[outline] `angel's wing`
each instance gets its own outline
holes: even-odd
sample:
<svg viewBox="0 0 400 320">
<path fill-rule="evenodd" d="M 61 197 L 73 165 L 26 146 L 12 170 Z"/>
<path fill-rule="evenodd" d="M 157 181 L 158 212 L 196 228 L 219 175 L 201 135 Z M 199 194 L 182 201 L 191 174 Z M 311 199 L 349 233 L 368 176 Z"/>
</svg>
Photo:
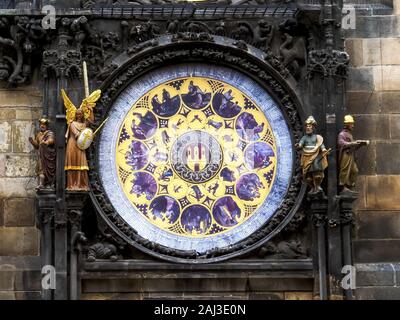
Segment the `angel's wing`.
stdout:
<svg viewBox="0 0 400 320">
<path fill-rule="evenodd" d="M 97 102 L 101 95 L 101 90 L 97 90 L 93 92 L 90 95 L 82 101 L 80 108 L 83 111 L 85 119 L 88 119 L 92 110 L 95 106 L 96 102 Z"/>
<path fill-rule="evenodd" d="M 64 90 L 65 89 L 61 89 L 62 96 L 64 101 L 64 105 L 66 109 L 66 113 L 67 123 L 69 124 L 75 120 L 76 108 L 74 104 L 71 101 Z"/>
</svg>

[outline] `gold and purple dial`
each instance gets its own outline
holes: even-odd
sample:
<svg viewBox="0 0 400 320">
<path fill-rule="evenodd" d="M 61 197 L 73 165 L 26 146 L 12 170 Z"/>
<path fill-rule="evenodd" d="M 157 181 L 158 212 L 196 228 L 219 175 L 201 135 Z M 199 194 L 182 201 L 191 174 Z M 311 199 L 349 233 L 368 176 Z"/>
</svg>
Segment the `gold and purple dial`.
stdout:
<svg viewBox="0 0 400 320">
<path fill-rule="evenodd" d="M 100 169 L 103 185 L 116 211 L 143 237 L 174 249 L 205 251 L 219 246 L 223 247 L 242 240 L 267 222 L 279 206 L 286 193 L 292 171 L 292 145 L 288 127 L 279 108 L 266 91 L 248 77 L 234 70 L 197 64 L 164 68 L 148 74 L 129 86 L 117 99 L 102 134 L 100 146 Z"/>
</svg>

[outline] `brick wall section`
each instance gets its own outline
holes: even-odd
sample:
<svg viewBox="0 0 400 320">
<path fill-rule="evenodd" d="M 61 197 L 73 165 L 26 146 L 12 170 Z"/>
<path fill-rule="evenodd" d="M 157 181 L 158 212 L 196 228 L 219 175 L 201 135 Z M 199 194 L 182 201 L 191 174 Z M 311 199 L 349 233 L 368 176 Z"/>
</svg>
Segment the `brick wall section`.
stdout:
<svg viewBox="0 0 400 320">
<path fill-rule="evenodd" d="M 369 263 L 371 264 L 360 264 L 356 265 L 357 271 L 356 283 L 357 287 L 356 294 L 358 299 L 367 300 L 400 300 L 400 264 L 396 263 L 385 263 L 375 264 Z"/>
<path fill-rule="evenodd" d="M 400 118 L 400 0 L 394 0 L 393 15 L 357 17 L 356 30 L 346 30 L 346 48 L 351 56 L 351 71 L 348 87 L 347 104 L 349 111 L 355 115 L 357 121 L 356 138 L 372 140 L 371 146 L 361 151 L 358 155 L 360 174 L 358 185 L 360 197 L 356 207 L 356 239 L 354 245 L 354 251 L 357 270 L 355 295 L 357 299 L 400 299 L 400 268 L 398 263 L 400 258 Z"/>
</svg>

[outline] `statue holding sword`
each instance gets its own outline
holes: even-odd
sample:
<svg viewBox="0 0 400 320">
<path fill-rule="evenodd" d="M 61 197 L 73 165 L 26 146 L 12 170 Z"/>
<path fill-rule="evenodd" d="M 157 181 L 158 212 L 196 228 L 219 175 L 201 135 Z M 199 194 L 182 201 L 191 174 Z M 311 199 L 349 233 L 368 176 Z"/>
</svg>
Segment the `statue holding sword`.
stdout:
<svg viewBox="0 0 400 320">
<path fill-rule="evenodd" d="M 89 124 L 93 123 L 94 119 L 93 109 L 101 95 L 101 91 L 97 90 L 89 95 L 89 89 L 86 64 L 84 61 L 83 66 L 84 83 L 85 91 L 85 96 L 79 108 L 76 108 L 63 89 L 61 91 L 64 102 L 68 127 L 65 135 L 67 144 L 66 148 L 65 169 L 67 177 L 66 189 L 69 191 L 89 191 L 88 169 L 89 171 L 85 150 L 89 147 L 93 140 L 95 134 L 105 122 L 107 118 L 98 129 L 94 132 L 89 128 Z"/>
</svg>

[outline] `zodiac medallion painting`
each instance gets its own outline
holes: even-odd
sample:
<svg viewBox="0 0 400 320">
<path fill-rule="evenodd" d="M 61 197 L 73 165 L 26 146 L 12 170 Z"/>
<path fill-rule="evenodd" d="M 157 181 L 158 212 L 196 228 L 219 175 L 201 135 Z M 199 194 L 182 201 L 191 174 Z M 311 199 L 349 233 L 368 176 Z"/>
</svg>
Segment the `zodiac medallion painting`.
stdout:
<svg viewBox="0 0 400 320">
<path fill-rule="evenodd" d="M 173 78 L 168 72 L 151 75 L 147 83 L 154 79 L 154 86 L 147 88 L 129 89 L 121 95 L 117 103 L 124 104 L 126 112 L 111 113 L 101 138 L 100 165 L 104 186 L 110 186 L 110 198 L 120 215 L 143 236 L 154 239 L 158 242 L 176 248 L 201 250 L 218 245 L 214 240 L 222 240 L 227 244 L 245 236 L 267 221 L 278 207 L 287 187 L 291 171 L 291 148 L 288 148 L 289 161 L 283 160 L 280 167 L 278 163 L 284 142 L 290 143 L 290 136 L 286 125 L 279 125 L 284 119 L 268 95 L 263 106 L 238 85 L 205 73 L 201 75 L 187 74 L 187 69 Z M 277 121 L 274 125 L 280 128 L 276 133 L 265 113 L 268 108 Z M 128 101 L 136 96 L 136 100 L 128 105 Z M 277 144 L 277 138 L 284 138 Z M 276 177 L 281 172 L 281 179 Z"/>
</svg>

